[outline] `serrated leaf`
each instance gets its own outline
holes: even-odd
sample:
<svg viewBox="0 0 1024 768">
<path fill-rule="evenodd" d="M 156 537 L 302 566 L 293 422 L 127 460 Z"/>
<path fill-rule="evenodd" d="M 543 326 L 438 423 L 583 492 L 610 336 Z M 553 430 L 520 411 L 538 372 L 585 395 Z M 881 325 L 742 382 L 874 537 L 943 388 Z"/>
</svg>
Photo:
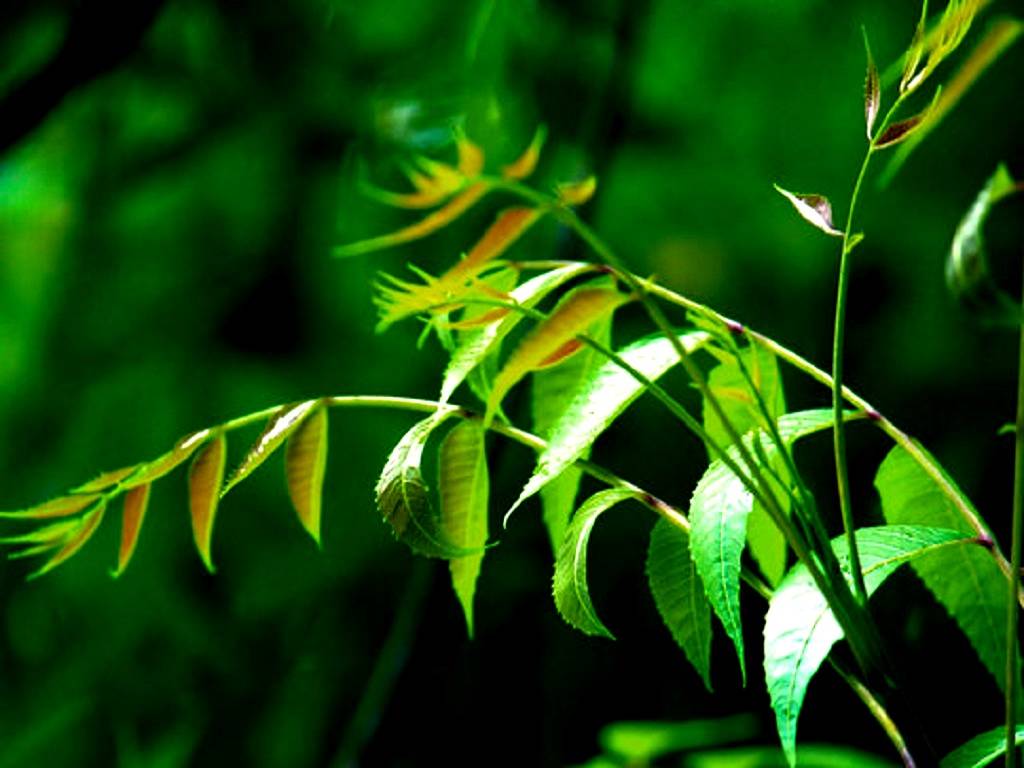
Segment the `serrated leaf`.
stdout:
<svg viewBox="0 0 1024 768">
<path fill-rule="evenodd" d="M 590 597 L 587 579 L 587 551 L 590 536 L 598 517 L 609 508 L 625 500 L 637 497 L 637 492 L 625 489 L 613 488 L 596 493 L 586 500 L 574 516 L 567 530 L 556 559 L 553 583 L 553 593 L 557 609 L 565 621 L 585 634 L 615 639 L 597 616 Z"/>
<path fill-rule="evenodd" d="M 539 322 L 522 340 L 497 375 L 487 406 L 486 424 L 490 421 L 507 392 L 525 376 L 543 365 L 545 361 L 603 317 L 608 316 L 628 301 L 630 297 L 614 289 L 581 286 L 565 296 L 545 319 Z"/>
<path fill-rule="evenodd" d="M 153 461 L 143 465 L 133 474 L 121 482 L 122 487 L 129 488 L 150 483 L 168 474 L 193 455 L 195 451 L 209 439 L 212 434 L 211 429 L 205 429 L 190 434 L 180 439 L 173 448 L 162 456 Z"/>
<path fill-rule="evenodd" d="M 982 663 L 1002 690 L 1005 680 L 1006 651 L 1003 639 L 1009 599 L 1007 581 L 989 553 L 981 548 L 956 548 L 915 562 L 914 570 L 936 598 L 947 610 L 967 637 Z M 875 486 L 881 498 L 883 515 L 890 524 L 916 524 L 948 527 L 970 535 L 974 533 L 934 482 L 902 447 L 894 447 L 882 463 L 875 478 Z"/>
<path fill-rule="evenodd" d="M 613 361 L 605 359 L 579 387 L 576 395 L 551 430 L 547 448 L 538 456 L 534 471 L 514 504 L 506 514 L 505 520 L 526 500 L 539 491 L 584 455 L 595 441 L 644 390 L 644 385 Z M 621 358 L 650 381 L 655 381 L 680 360 L 670 340 L 658 334 L 636 341 L 618 352 Z M 710 340 L 708 333 L 697 331 L 681 334 L 677 339 L 690 354 Z"/>
<path fill-rule="evenodd" d="M 28 576 L 29 580 L 42 576 L 67 560 L 75 554 L 85 545 L 95 532 L 103 518 L 106 507 L 106 500 L 101 500 L 90 512 L 79 519 L 77 528 L 59 542 L 57 550 L 44 565 Z"/>
<path fill-rule="evenodd" d="M 322 494 L 328 449 L 328 419 L 326 407 L 321 403 L 299 422 L 287 440 L 285 447 L 285 470 L 289 496 L 301 524 L 319 546 L 321 522 Z"/>
<path fill-rule="evenodd" d="M 211 556 L 211 544 L 213 527 L 224 475 L 226 452 L 226 439 L 223 434 L 216 434 L 195 456 L 189 470 L 189 491 L 190 511 L 195 544 L 204 564 L 210 573 L 214 572 Z"/>
<path fill-rule="evenodd" d="M 0 518 L 19 519 L 48 519 L 71 516 L 80 512 L 101 498 L 102 494 L 96 493 L 83 493 L 58 498 L 44 502 L 33 507 L 21 510 L 0 512 Z"/>
<path fill-rule="evenodd" d="M 501 342 L 524 317 L 519 312 L 506 312 L 487 325 L 469 330 L 461 337 L 445 371 L 439 401 L 446 403 L 459 385 L 487 358 L 498 350 Z M 580 263 L 560 267 L 532 278 L 510 292 L 509 302 L 528 308 L 534 305 L 564 283 L 593 269 L 590 265 Z"/>
<path fill-rule="evenodd" d="M 536 168 L 546 136 L 546 130 L 545 126 L 539 126 L 526 150 L 515 160 L 502 168 L 502 176 L 511 180 L 521 180 L 531 175 Z"/>
<path fill-rule="evenodd" d="M 555 192 L 559 202 L 566 206 L 575 207 L 583 204 L 590 200 L 596 191 L 597 185 L 597 180 L 595 176 L 590 176 L 578 182 L 572 182 L 557 184 Z"/>
<path fill-rule="evenodd" d="M 473 637 L 474 627 L 473 602 L 488 534 L 488 514 L 489 478 L 485 452 L 484 430 L 479 423 L 465 422 L 458 424 L 445 438 L 440 448 L 439 486 L 441 505 L 441 526 L 449 541 L 466 550 L 477 550 L 475 554 L 452 558 L 449 563 L 453 589 L 463 610 L 469 636 Z"/>
<path fill-rule="evenodd" d="M 780 740 L 789 765 L 796 765 L 796 726 L 808 685 L 834 644 L 845 635 L 806 567 L 801 563 L 792 569 L 772 596 L 765 622 L 764 637 L 764 664 L 767 686 L 775 713 Z M 973 544 L 973 539 L 955 530 L 907 525 L 859 529 L 855 533 L 866 588 L 869 596 L 904 562 L 944 549 L 965 549 Z M 831 541 L 845 578 L 852 583 L 849 568 L 849 552 L 844 535 Z"/>
<path fill-rule="evenodd" d="M 866 57 L 866 72 L 864 102 L 866 131 L 867 139 L 871 140 L 873 127 L 879 112 L 881 101 L 881 91 L 878 71 L 872 55 L 866 29 L 862 27 Z"/>
<path fill-rule="evenodd" d="M 141 465 L 136 464 L 131 466 L 104 472 L 91 480 L 75 488 L 70 492 L 75 494 L 100 492 L 114 487 L 137 471 Z"/>
<path fill-rule="evenodd" d="M 689 517 L 691 524 L 691 553 L 710 603 L 735 647 L 740 664 L 741 674 L 745 683 L 744 645 L 740 613 L 740 582 L 741 558 L 747 536 L 747 523 L 755 499 L 743 483 L 721 459 L 715 459 L 698 482 L 692 498 Z M 778 431 L 783 441 L 789 445 L 801 438 L 832 426 L 832 410 L 819 409 L 786 414 L 778 420 Z M 744 442 L 751 453 L 755 433 L 761 443 L 764 456 L 769 460 L 775 459 L 778 450 L 773 440 L 763 430 L 743 436 Z M 738 446 L 732 445 L 727 450 L 731 458 L 741 466 Z"/>
<path fill-rule="evenodd" d="M 478 553 L 459 546 L 450 540 L 444 530 L 440 517 L 433 511 L 429 499 L 428 488 L 423 478 L 421 467 L 424 447 L 433 430 L 445 420 L 447 413 L 431 416 L 416 424 L 402 437 L 389 456 L 376 487 L 376 504 L 382 516 L 390 525 L 395 536 L 416 553 L 424 556 L 449 559 Z"/>
<path fill-rule="evenodd" d="M 663 519 L 659 519 L 652 530 L 646 564 L 649 587 L 660 615 L 673 637 L 702 679 L 706 688 L 711 692 L 710 669 L 710 658 L 712 634 L 709 604 L 690 554 L 689 536 Z"/>
<path fill-rule="evenodd" d="M 268 458 L 277 448 L 281 446 L 311 412 L 322 403 L 318 400 L 309 400 L 296 405 L 283 406 L 269 420 L 262 433 L 250 448 L 245 457 L 228 479 L 220 493 L 221 497 L 225 496 L 233 487 L 244 480 Z"/>
<path fill-rule="evenodd" d="M 117 568 L 112 574 L 114 578 L 119 577 L 127 567 L 134 553 L 147 508 L 148 504 L 151 486 L 147 484 L 129 489 L 124 496 L 122 516 L 122 527 Z"/>
<path fill-rule="evenodd" d="M 943 758 L 940 764 L 940 768 L 983 768 L 1006 754 L 1006 730 L 1004 726 L 1000 726 L 992 730 L 976 736 Z M 1024 724 L 1017 724 L 1014 739 L 1017 747 L 1024 745 Z"/>
<path fill-rule="evenodd" d="M 832 209 L 828 198 L 815 194 L 802 194 L 789 192 L 775 183 L 774 188 L 790 202 L 799 214 L 803 218 L 815 227 L 827 234 L 837 237 L 843 237 L 843 232 L 834 226 Z"/>
</svg>

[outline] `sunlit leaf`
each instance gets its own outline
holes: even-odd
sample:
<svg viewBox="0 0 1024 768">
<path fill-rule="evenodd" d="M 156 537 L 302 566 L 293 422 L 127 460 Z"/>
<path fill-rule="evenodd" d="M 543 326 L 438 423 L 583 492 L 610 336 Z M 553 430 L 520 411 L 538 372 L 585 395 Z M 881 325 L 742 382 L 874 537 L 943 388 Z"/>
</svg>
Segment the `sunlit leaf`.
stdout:
<svg viewBox="0 0 1024 768">
<path fill-rule="evenodd" d="M 106 507 L 105 501 L 101 501 L 90 512 L 79 519 L 77 528 L 60 541 L 57 550 L 43 566 L 28 576 L 29 580 L 42 576 L 58 566 L 74 555 L 85 545 L 95 532 L 103 518 Z"/>
<path fill-rule="evenodd" d="M 710 677 L 710 658 L 712 634 L 710 608 L 703 586 L 690 555 L 689 536 L 663 519 L 659 519 L 652 530 L 646 564 L 649 586 L 660 615 L 675 640 L 699 674 L 708 690 L 712 689 Z"/>
<path fill-rule="evenodd" d="M 153 461 L 142 466 L 132 475 L 121 482 L 123 487 L 129 488 L 150 483 L 166 475 L 192 456 L 194 452 L 210 438 L 212 433 L 208 428 L 185 436 L 170 451 Z"/>
<path fill-rule="evenodd" d="M 122 527 L 117 567 L 113 574 L 115 578 L 119 577 L 127 567 L 134 553 L 147 508 L 148 504 L 151 485 L 137 486 L 127 491 L 124 498 L 122 516 Z"/>
<path fill-rule="evenodd" d="M 834 226 L 832 209 L 829 201 L 826 197 L 815 194 L 802 194 L 792 193 L 775 184 L 774 186 L 777 191 L 790 201 L 800 216 L 817 228 L 830 235 L 842 238 L 843 232 Z"/>
<path fill-rule="evenodd" d="M 992 730 L 976 736 L 943 758 L 940 764 L 940 768 L 984 768 L 1005 755 L 1007 738 L 1006 729 L 1003 725 Z M 1019 747 L 1024 745 L 1024 724 L 1017 724 L 1014 738 L 1015 744 Z"/>
<path fill-rule="evenodd" d="M 914 563 L 914 570 L 942 605 L 946 608 L 970 642 L 981 661 L 1002 689 L 1006 658 L 1004 634 L 1009 598 L 1007 582 L 990 553 L 979 547 L 963 547 L 937 553 Z M 875 478 L 875 486 L 881 498 L 884 517 L 890 524 L 915 524 L 947 527 L 968 534 L 974 533 L 935 482 L 902 447 L 894 447 L 882 463 Z"/>
<path fill-rule="evenodd" d="M 753 716 L 742 714 L 714 720 L 691 720 L 683 722 L 617 722 L 604 727 L 600 732 L 599 740 L 603 749 L 631 765 L 647 764 L 664 756 L 677 752 L 687 752 L 721 744 L 745 740 L 756 736 L 759 728 L 757 720 Z"/>
<path fill-rule="evenodd" d="M 318 400 L 310 400 L 294 405 L 284 406 L 271 417 L 262 433 L 249 450 L 243 460 L 225 483 L 220 493 L 223 498 L 233 487 L 244 480 L 293 434 L 307 416 L 322 403 Z"/>
<path fill-rule="evenodd" d="M 502 175 L 506 178 L 512 180 L 521 180 L 531 175 L 536 168 L 546 136 L 546 127 L 540 126 L 536 131 L 529 145 L 523 153 L 515 160 L 502 168 Z"/>
<path fill-rule="evenodd" d="M 194 540 L 198 551 L 206 567 L 210 572 L 214 572 L 211 556 L 211 542 L 215 516 L 223 482 L 226 454 L 226 439 L 223 434 L 217 434 L 195 456 L 189 469 L 189 498 Z"/>
<path fill-rule="evenodd" d="M 322 495 L 328 448 L 328 420 L 326 407 L 321 403 L 301 420 L 288 438 L 285 448 L 285 463 L 287 487 L 292 504 L 303 527 L 320 546 Z"/>
<path fill-rule="evenodd" d="M 597 185 L 597 180 L 595 176 L 589 176 L 586 178 L 577 182 L 564 183 L 557 185 L 555 192 L 558 199 L 562 204 L 573 207 L 581 205 L 587 202 L 593 196 L 596 191 Z"/>
<path fill-rule="evenodd" d="M 471 179 L 480 175 L 484 167 L 484 154 L 481 148 L 467 137 L 464 132 L 460 131 L 456 135 L 456 146 L 458 154 L 458 162 L 457 169 L 464 179 Z"/>
<path fill-rule="evenodd" d="M 843 632 L 806 567 L 801 562 L 791 570 L 772 596 L 765 622 L 764 635 L 764 664 L 767 686 L 775 713 L 781 744 L 790 766 L 796 765 L 796 726 L 808 685 L 835 643 L 843 637 Z M 968 549 L 973 540 L 954 530 L 921 526 L 886 526 L 857 530 L 855 535 L 866 588 L 870 596 L 903 562 L 941 550 Z M 833 540 L 832 545 L 845 577 L 852 582 L 849 570 L 849 554 L 845 535 Z"/>
<path fill-rule="evenodd" d="M 73 489 L 71 493 L 93 493 L 103 491 L 112 488 L 122 481 L 131 476 L 141 465 L 136 464 L 131 466 L 105 472 L 86 483 Z"/>
<path fill-rule="evenodd" d="M 439 486 L 441 505 L 441 525 L 449 541 L 466 550 L 479 550 L 474 554 L 452 558 L 449 563 L 453 589 L 462 607 L 470 638 L 474 630 L 473 602 L 488 533 L 488 513 L 489 479 L 485 452 L 484 431 L 479 423 L 464 422 L 457 425 L 445 438 L 440 448 Z"/>
<path fill-rule="evenodd" d="M 609 508 L 625 500 L 636 497 L 636 491 L 613 488 L 595 494 L 586 500 L 573 517 L 557 554 L 553 583 L 554 600 L 560 614 L 567 623 L 588 635 L 614 638 L 597 616 L 590 597 L 587 579 L 587 551 L 590 536 L 598 517 Z"/>
<path fill-rule="evenodd" d="M 505 516 L 506 520 L 527 499 L 539 491 L 584 455 L 593 443 L 644 390 L 644 385 L 613 361 L 605 359 L 577 388 L 577 394 L 551 429 L 547 448 L 538 456 L 534 471 L 514 504 Z M 670 340 L 658 334 L 640 340 L 617 352 L 621 358 L 650 381 L 655 381 L 680 360 Z M 709 334 L 702 332 L 690 332 L 678 336 L 679 341 L 687 352 L 693 352 L 709 340 Z"/>
<path fill-rule="evenodd" d="M 905 56 L 903 72 L 900 80 L 899 89 L 901 93 L 905 93 L 911 89 L 910 84 L 914 79 L 924 51 L 927 16 L 928 0 L 923 0 L 921 11 L 912 41 Z"/>
<path fill-rule="evenodd" d="M 871 140 L 873 127 L 879 112 L 881 101 L 881 91 L 878 71 L 872 55 L 866 29 L 862 28 L 866 55 L 867 68 L 865 82 L 864 104 L 866 132 L 868 140 Z"/>
<path fill-rule="evenodd" d="M 23 510 L 0 512 L 0 518 L 23 519 L 47 519 L 70 516 L 80 512 L 101 498 L 102 494 L 96 493 L 83 493 L 57 498 Z"/>
<path fill-rule="evenodd" d="M 526 375 L 541 366 L 551 356 L 601 318 L 609 315 L 629 300 L 628 296 L 614 289 L 582 286 L 568 293 L 544 320 L 539 322 L 524 338 L 497 375 L 487 406 L 487 422 L 491 417 L 507 392 Z"/>
<path fill-rule="evenodd" d="M 721 459 L 715 459 L 705 472 L 694 491 L 690 506 L 691 538 L 691 553 L 711 605 L 735 647 L 745 682 L 744 644 L 740 612 L 740 582 L 741 558 L 747 537 L 747 522 L 754 503 L 754 495 Z M 801 438 L 832 426 L 832 410 L 820 409 L 786 414 L 778 420 L 778 433 L 788 446 Z M 761 443 L 764 456 L 770 461 L 776 458 L 778 449 L 767 433 L 761 430 L 743 436 L 749 453 L 756 433 Z M 732 459 L 742 467 L 738 446 L 732 445 L 727 450 Z"/>
</svg>

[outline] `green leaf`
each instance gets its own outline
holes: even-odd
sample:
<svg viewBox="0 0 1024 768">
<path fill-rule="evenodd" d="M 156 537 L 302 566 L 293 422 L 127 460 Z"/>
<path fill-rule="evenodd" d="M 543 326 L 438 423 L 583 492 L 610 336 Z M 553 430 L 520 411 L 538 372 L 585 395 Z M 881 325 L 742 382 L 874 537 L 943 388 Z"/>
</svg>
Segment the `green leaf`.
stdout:
<svg viewBox="0 0 1024 768">
<path fill-rule="evenodd" d="M 636 491 L 613 488 L 593 494 L 577 511 L 568 528 L 557 555 L 553 583 L 553 593 L 557 609 L 566 622 L 588 635 L 615 638 L 597 616 L 590 598 L 587 580 L 587 549 L 590 535 L 598 517 L 605 511 L 617 503 L 637 496 Z"/>
<path fill-rule="evenodd" d="M 617 722 L 604 727 L 600 732 L 599 741 L 604 750 L 632 764 L 646 763 L 676 752 L 689 751 L 742 740 L 756 736 L 758 731 L 758 720 L 750 715 L 742 714 L 715 720 L 694 720 L 682 722 Z"/>
<path fill-rule="evenodd" d="M 441 504 L 441 523 L 443 531 L 454 545 L 479 552 L 461 557 L 452 558 L 449 563 L 453 589 L 463 609 L 469 636 L 473 637 L 473 601 L 488 534 L 488 511 L 489 479 L 485 451 L 484 430 L 479 423 L 464 422 L 457 425 L 445 438 L 440 448 L 439 485 Z"/>
<path fill-rule="evenodd" d="M 957 548 L 938 553 L 914 564 L 914 570 L 940 603 L 945 606 L 999 686 L 1003 688 L 1006 653 L 1003 639 L 1009 599 L 1007 581 L 990 554 L 981 548 Z M 894 447 L 881 465 L 874 481 L 881 499 L 884 517 L 890 524 L 916 524 L 948 527 L 973 536 L 974 532 L 963 520 L 932 478 L 900 447 Z"/>
<path fill-rule="evenodd" d="M 646 568 L 650 589 L 661 617 L 675 640 L 699 674 L 708 690 L 712 689 L 710 678 L 710 658 L 712 634 L 709 605 L 702 582 L 698 576 L 690 554 L 689 536 L 663 519 L 659 519 L 652 529 L 647 558 Z"/>
<path fill-rule="evenodd" d="M 213 430 L 205 429 L 187 435 L 179 440 L 173 448 L 162 456 L 138 468 L 135 473 L 121 481 L 122 488 L 130 488 L 151 483 L 171 472 L 190 457 L 197 449 L 208 441 L 213 435 Z"/>
<path fill-rule="evenodd" d="M 319 546 L 322 508 L 322 491 L 325 474 L 328 445 L 328 419 L 326 407 L 320 405 L 300 421 L 288 438 L 285 448 L 285 460 L 286 480 L 290 499 L 301 524 Z"/>
<path fill-rule="evenodd" d="M 606 358 L 593 348 L 586 347 L 561 364 L 535 372 L 532 381 L 532 424 L 534 433 L 545 440 L 549 439 L 552 429 L 581 388 L 597 368 Z M 582 471 L 571 465 L 541 490 L 543 517 L 553 551 L 557 552 L 575 505 Z M 611 316 L 606 316 L 586 330 L 589 336 L 607 347 L 611 344 Z M 581 458 L 585 458 L 590 454 L 588 449 Z"/>
<path fill-rule="evenodd" d="M 214 572 L 211 555 L 211 544 L 214 522 L 223 482 L 226 454 L 226 438 L 221 432 L 207 443 L 195 456 L 189 470 L 189 496 L 191 517 L 195 544 L 204 564 L 210 573 Z"/>
<path fill-rule="evenodd" d="M 695 489 L 690 506 L 691 538 L 691 553 L 711 604 L 736 648 L 742 674 L 745 682 L 745 666 L 739 595 L 741 559 L 747 536 L 747 521 L 754 504 L 754 497 L 741 481 L 721 459 L 716 459 L 707 469 Z M 778 422 L 778 430 L 784 442 L 789 444 L 802 437 L 832 426 L 832 410 L 820 409 L 785 414 Z M 777 446 L 763 430 L 743 436 L 744 443 L 750 448 L 753 444 L 753 435 L 757 434 L 766 457 L 771 460 L 777 456 Z M 727 450 L 734 461 L 740 462 L 739 446 L 731 445 Z"/>
<path fill-rule="evenodd" d="M 269 457 L 303 422 L 306 417 L 321 404 L 319 400 L 310 400 L 294 405 L 284 406 L 269 420 L 263 432 L 250 449 L 241 463 L 235 470 L 221 491 L 221 497 L 225 495 L 236 485 L 245 479 Z"/>
<path fill-rule="evenodd" d="M 980 734 L 958 748 L 942 759 L 940 764 L 941 768 L 983 768 L 1006 754 L 1006 729 L 1003 725 L 990 731 Z M 1018 747 L 1024 744 L 1024 724 L 1016 724 L 1015 743 Z"/>
<path fill-rule="evenodd" d="M 118 564 L 112 575 L 117 579 L 127 567 L 134 553 L 141 528 L 147 509 L 151 485 L 137 486 L 127 491 L 124 496 L 122 518 L 122 530 L 118 556 Z"/>
<path fill-rule="evenodd" d="M 402 437 L 389 456 L 376 487 L 376 502 L 379 511 L 391 527 L 396 537 L 416 553 L 428 557 L 449 558 L 475 554 L 449 540 L 440 518 L 431 508 L 428 489 L 422 475 L 421 466 L 424 447 L 433 430 L 443 422 L 448 414 L 433 415 L 416 424 Z"/>
<path fill-rule="evenodd" d="M 585 455 L 593 443 L 644 390 L 644 386 L 612 360 L 604 360 L 579 386 L 575 396 L 551 429 L 547 448 L 540 453 L 533 473 L 514 504 L 505 516 L 506 521 L 515 509 Z M 660 335 L 645 338 L 631 344 L 618 353 L 621 358 L 651 381 L 657 380 L 680 360 L 670 340 Z M 709 334 L 702 332 L 690 332 L 679 335 L 679 341 L 688 352 L 693 352 L 709 340 Z"/>
<path fill-rule="evenodd" d="M 796 725 L 808 685 L 834 644 L 843 637 L 843 631 L 803 563 L 792 568 L 771 598 L 764 629 L 764 664 L 767 686 L 775 713 L 782 747 L 791 766 L 796 765 Z M 943 549 L 966 549 L 963 544 L 973 544 L 973 539 L 951 529 L 904 525 L 860 529 L 855 532 L 867 592 L 870 596 L 903 562 Z M 850 581 L 848 549 L 845 535 L 831 541 L 844 576 Z"/>
<path fill-rule="evenodd" d="M 88 541 L 92 537 L 102 520 L 106 509 L 106 500 L 101 500 L 92 510 L 79 519 L 76 528 L 63 538 L 52 545 L 47 545 L 45 549 L 56 549 L 56 551 L 44 565 L 29 575 L 27 579 L 34 579 L 47 573 L 77 553 Z"/>
<path fill-rule="evenodd" d="M 752 746 L 712 752 L 703 752 L 686 759 L 685 768 L 783 768 L 787 765 L 786 758 L 778 748 Z M 874 755 L 860 751 L 832 745 L 810 744 L 801 746 L 800 755 L 800 768 L 893 768 L 893 764 Z"/>
</svg>

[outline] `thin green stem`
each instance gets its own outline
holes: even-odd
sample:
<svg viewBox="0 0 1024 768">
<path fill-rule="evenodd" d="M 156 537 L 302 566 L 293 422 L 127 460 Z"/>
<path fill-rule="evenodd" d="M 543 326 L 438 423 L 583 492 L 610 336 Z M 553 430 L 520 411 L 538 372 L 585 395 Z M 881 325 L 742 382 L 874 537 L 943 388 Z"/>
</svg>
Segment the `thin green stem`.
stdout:
<svg viewBox="0 0 1024 768">
<path fill-rule="evenodd" d="M 880 724 L 896 750 L 906 768 L 916 768 L 916 764 L 909 750 L 905 739 L 897 726 L 882 703 L 878 699 L 863 683 L 830 658 L 833 668 L 861 700 L 876 720 Z"/>
<path fill-rule="evenodd" d="M 1018 768 L 1018 751 L 1016 747 L 1017 701 L 1020 688 L 1019 651 L 1018 633 L 1019 629 L 1018 608 L 1014 598 L 1020 586 L 1022 522 L 1024 522 L 1024 330 L 1022 328 L 1019 345 L 1018 396 L 1015 435 L 1014 487 L 1012 504 L 1011 555 L 1010 563 L 1011 571 L 1009 599 L 1007 607 L 1005 704 L 1006 746 L 1005 764 L 1007 768 Z"/>
</svg>

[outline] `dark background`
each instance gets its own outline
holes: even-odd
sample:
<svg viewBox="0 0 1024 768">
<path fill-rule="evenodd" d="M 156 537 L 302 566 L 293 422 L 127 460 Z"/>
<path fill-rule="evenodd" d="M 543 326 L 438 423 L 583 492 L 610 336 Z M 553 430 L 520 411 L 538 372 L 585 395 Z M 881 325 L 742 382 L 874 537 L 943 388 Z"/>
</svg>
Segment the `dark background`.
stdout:
<svg viewBox="0 0 1024 768">
<path fill-rule="evenodd" d="M 463 124 L 500 162 L 514 157 L 540 122 L 550 129 L 540 182 L 596 172 L 601 187 L 583 213 L 633 268 L 769 334 L 827 367 L 838 244 L 805 225 L 770 185 L 830 195 L 841 220 L 862 152 L 863 23 L 882 66 L 900 56 L 919 14 L 915 3 L 736 0 L 730 3 L 662 1 L 417 0 L 248 2 L 7 0 L 0 14 L 0 502 L 8 510 L 49 498 L 102 470 L 156 456 L 189 431 L 274 404 L 322 394 L 434 395 L 444 362 L 433 342 L 417 351 L 415 321 L 375 336 L 370 286 L 377 269 L 398 273 L 408 260 L 437 273 L 477 236 L 496 208 L 493 201 L 439 235 L 388 253 L 338 261 L 330 246 L 395 228 L 403 219 L 360 198 L 353 181 L 362 162 L 381 183 L 397 179 L 389 158 L 416 150 L 450 158 L 450 125 Z M 751 682 L 742 689 L 730 648 L 717 636 L 712 697 L 662 627 L 644 586 L 643 561 L 651 516 L 629 506 L 605 518 L 591 542 L 591 587 L 598 610 L 619 641 L 587 639 L 562 623 L 550 601 L 551 556 L 536 505 L 523 508 L 485 563 L 477 601 L 477 638 L 469 642 L 442 563 L 418 561 L 393 540 L 372 506 L 372 487 L 388 451 L 413 419 L 398 413 L 334 411 L 321 554 L 290 513 L 278 462 L 272 461 L 223 502 L 214 539 L 215 577 L 205 573 L 191 543 L 183 471 L 157 483 L 135 561 L 121 580 L 110 580 L 118 534 L 114 516 L 80 555 L 45 579 L 24 583 L 32 564 L 14 560 L 0 568 L 0 765 L 343 765 L 356 744 L 361 765 L 566 765 L 594 755 L 601 726 L 622 719 L 684 720 L 753 711 L 760 720 L 760 744 L 775 742 L 757 641 L 763 606 L 746 592 Z M 1019 177 L 1024 55 L 1019 45 L 995 65 L 884 191 L 868 180 L 858 222 L 868 237 L 855 253 L 848 332 L 848 381 L 939 456 L 1006 542 L 1012 469 L 1011 442 L 995 432 L 1014 415 L 1016 338 L 973 325 L 946 294 L 942 267 L 957 221 L 1000 160 Z M 875 603 L 937 751 L 944 752 L 1001 719 L 999 691 L 936 605 L 909 574 L 899 574 Z M 702 445 L 669 423 L 656 403 L 640 402 L 597 447 L 598 460 L 682 506 L 707 462 Z M 886 740 L 836 677 L 825 670 L 811 687 L 800 740 L 853 745 L 888 756 Z M 857 514 L 865 522 L 879 519 L 870 479 L 888 447 L 881 436 L 861 426 L 851 433 Z M 493 528 L 530 470 L 527 451 L 493 441 Z M 396 620 L 410 641 L 386 656 L 396 688 L 356 717 L 375 663 Z M 835 513 L 829 443 L 819 438 L 801 451 L 823 509 Z M 585 251 L 549 223 L 520 247 L 522 258 L 586 257 Z M 828 392 L 787 373 L 791 408 L 825 405 Z M 1020 7 L 994 1 L 971 33 L 964 54 L 993 17 Z M 1020 208 L 1001 218 L 1018 255 Z M 639 314 L 625 314 L 619 342 L 643 331 Z M 523 394 L 510 398 L 510 414 L 526 414 Z"/>
</svg>

